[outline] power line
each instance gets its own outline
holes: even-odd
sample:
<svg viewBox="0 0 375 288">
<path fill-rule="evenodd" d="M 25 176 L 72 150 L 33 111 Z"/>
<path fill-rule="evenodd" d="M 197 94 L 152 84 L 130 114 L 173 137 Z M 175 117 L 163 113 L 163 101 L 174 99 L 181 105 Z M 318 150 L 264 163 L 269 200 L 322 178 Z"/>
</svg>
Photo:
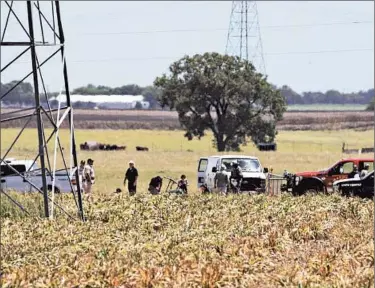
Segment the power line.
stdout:
<svg viewBox="0 0 375 288">
<path fill-rule="evenodd" d="M 372 48 L 366 48 L 362 49 L 353 49 L 331 50 L 310 51 L 290 52 L 280 52 L 268 53 L 264 53 L 265 56 L 271 56 L 294 55 L 313 54 L 336 53 L 346 53 L 355 52 L 374 51 L 374 49 Z M 160 56 L 162 57 L 153 57 L 131 58 L 117 58 L 101 59 L 79 60 L 74 60 L 68 62 L 73 63 L 80 63 L 103 62 L 112 62 L 133 61 L 156 60 L 172 60 L 181 58 L 183 56 L 179 55 L 181 56 L 170 57 L 164 56 L 166 57 Z"/>
<path fill-rule="evenodd" d="M 282 52 L 278 52 L 264 53 L 264 56 L 277 56 L 300 55 L 315 54 L 338 53 L 344 53 L 359 52 L 374 51 L 374 48 L 363 48 L 361 49 L 342 49 L 328 50 L 306 51 L 298 51 Z M 85 63 L 106 62 L 118 62 L 129 61 L 162 60 L 173 60 L 178 59 L 184 57 L 181 55 L 173 57 L 169 56 L 143 57 L 135 58 L 117 58 L 99 59 L 69 60 L 69 63 Z M 30 63 L 30 61 L 18 61 L 13 64 L 19 64 Z M 190 54 L 195 54 L 194 52 Z"/>
<path fill-rule="evenodd" d="M 355 52 L 374 51 L 374 48 L 363 48 L 361 49 L 344 49 L 338 50 L 340 49 L 334 50 L 326 50 L 310 51 L 292 52 L 281 52 L 269 53 L 265 53 L 265 55 L 288 55 L 295 55 L 300 54 L 298 55 L 305 54 L 315 54 L 334 53 L 338 53 Z"/>
<path fill-rule="evenodd" d="M 135 31 L 113 32 L 108 32 L 86 33 L 81 33 L 77 35 L 95 36 L 96 35 L 126 35 L 149 34 L 172 33 L 202 32 L 206 32 L 227 31 L 229 28 L 214 28 L 212 29 L 178 29 L 164 30 L 142 31 Z M 300 28 L 319 27 L 326 26 L 347 25 L 370 24 L 374 24 L 374 21 L 351 21 L 349 22 L 339 22 L 307 24 L 303 24 L 281 25 L 272 25 L 260 26 L 260 29 L 274 29 L 295 28 Z"/>
</svg>

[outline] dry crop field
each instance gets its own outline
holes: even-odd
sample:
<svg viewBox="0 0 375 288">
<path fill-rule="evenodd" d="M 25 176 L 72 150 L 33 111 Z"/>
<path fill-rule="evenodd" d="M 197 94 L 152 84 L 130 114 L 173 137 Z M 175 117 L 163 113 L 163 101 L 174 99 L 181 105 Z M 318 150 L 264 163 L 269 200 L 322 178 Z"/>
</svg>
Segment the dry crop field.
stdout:
<svg viewBox="0 0 375 288">
<path fill-rule="evenodd" d="M 217 154 L 211 146 L 211 134 L 201 140 L 186 141 L 180 131 L 133 130 L 76 130 L 78 144 L 88 140 L 127 145 L 127 151 L 111 151 L 79 152 L 79 159 L 94 158 L 97 180 L 94 203 L 84 203 L 87 223 L 69 220 L 59 212 L 55 221 L 44 221 L 24 216 L 2 196 L 0 208 L 1 224 L 2 287 L 297 287 L 372 287 L 374 283 L 374 245 L 373 228 L 374 206 L 371 200 L 347 199 L 337 195 L 292 197 L 286 194 L 274 196 L 237 196 L 199 195 L 195 190 L 197 161 L 202 156 Z M 297 171 L 325 168 L 342 158 L 341 145 L 344 140 L 351 148 L 373 146 L 374 131 L 341 130 L 337 131 L 281 131 L 277 138 L 278 152 L 259 152 L 253 145 L 243 146 L 244 153 L 258 156 L 265 167 L 272 167 L 278 174 L 284 170 Z M 186 174 L 191 184 L 189 195 L 185 197 L 163 195 L 155 196 L 148 195 L 146 189 L 151 177 L 158 175 L 176 178 L 182 173 Z M 128 160 L 134 160 L 140 172 L 139 192 L 135 197 L 112 193 L 121 185 Z M 10 156 L 25 159 L 33 158 L 37 138 L 35 129 L 28 129 Z M 36 217 L 41 214 L 41 197 L 37 195 L 15 195 L 18 200 Z M 19 129 L 1 129 L 1 154 L 9 146 Z M 58 202 L 72 212 L 75 208 L 69 194 L 58 198 Z M 135 152 L 135 145 L 149 146 L 150 152 Z M 63 147 L 68 145 L 67 131 L 61 131 Z"/>
<path fill-rule="evenodd" d="M 75 127 L 78 129 L 147 129 L 152 130 L 156 129 L 169 130 L 175 130 L 180 128 L 176 112 L 164 111 L 135 111 L 127 110 L 123 111 L 105 110 L 75 110 L 74 116 L 75 118 Z M 374 113 L 362 111 L 352 112 L 315 112 L 307 112 L 285 112 L 283 120 L 278 123 L 278 130 L 326 130 L 349 129 L 366 130 L 373 129 L 374 121 Z M 24 122 L 20 120 L 2 124 L 2 128 L 13 127 L 21 127 Z M 8 113 L 15 110 L 6 109 L 2 109 L 2 117 L 5 118 Z M 30 128 L 36 128 L 35 124 L 30 124 Z M 12 117 L 17 116 L 14 113 Z"/>
</svg>

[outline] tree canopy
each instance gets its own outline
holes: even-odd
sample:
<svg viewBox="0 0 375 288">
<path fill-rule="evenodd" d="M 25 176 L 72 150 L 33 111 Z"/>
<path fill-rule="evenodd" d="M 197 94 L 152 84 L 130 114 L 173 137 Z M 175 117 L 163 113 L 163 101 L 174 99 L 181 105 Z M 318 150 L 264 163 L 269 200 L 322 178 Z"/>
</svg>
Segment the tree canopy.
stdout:
<svg viewBox="0 0 375 288">
<path fill-rule="evenodd" d="M 248 136 L 255 143 L 267 141 L 273 141 L 276 135 L 276 122 L 282 119 L 283 114 L 286 110 L 285 98 L 272 86 L 262 74 L 257 73 L 253 65 L 249 62 L 240 58 L 216 53 L 206 53 L 202 55 L 186 56 L 174 63 L 169 68 L 171 75 L 163 75 L 155 80 L 154 85 L 162 89 L 162 93 L 159 100 L 162 107 L 166 106 L 177 111 L 181 125 L 186 131 L 185 137 L 191 140 L 194 136 L 200 138 L 204 136 L 207 130 L 211 130 L 214 135 L 214 146 L 220 151 L 239 151 L 241 144 L 246 144 Z"/>
<path fill-rule="evenodd" d="M 375 96 L 371 101 L 366 108 L 367 111 L 374 111 L 375 107 Z"/>
</svg>

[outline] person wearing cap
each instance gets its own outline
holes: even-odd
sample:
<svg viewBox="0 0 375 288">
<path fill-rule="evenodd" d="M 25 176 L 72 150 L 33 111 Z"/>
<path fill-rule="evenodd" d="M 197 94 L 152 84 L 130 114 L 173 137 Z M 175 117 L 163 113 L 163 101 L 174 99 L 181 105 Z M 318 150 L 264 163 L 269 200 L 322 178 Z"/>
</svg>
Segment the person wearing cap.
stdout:
<svg viewBox="0 0 375 288">
<path fill-rule="evenodd" d="M 95 172 L 93 166 L 94 162 L 91 158 L 87 160 L 87 165 L 85 165 L 84 172 L 84 180 L 85 184 L 84 187 L 84 191 L 88 201 L 92 200 L 92 186 L 95 182 Z"/>
<path fill-rule="evenodd" d="M 363 169 L 362 170 L 360 174 L 360 178 L 363 178 L 368 174 L 369 170 L 368 172 L 369 168 L 369 164 L 365 164 Z"/>
<path fill-rule="evenodd" d="M 128 187 L 129 195 L 132 196 L 136 194 L 136 189 L 138 177 L 138 171 L 135 167 L 134 161 L 129 161 L 129 167 L 126 172 L 125 175 L 124 182 L 124 186 L 126 185 L 126 181 L 128 181 Z"/>
<path fill-rule="evenodd" d="M 220 171 L 215 174 L 214 181 L 214 188 L 219 190 L 219 192 L 226 195 L 227 193 L 227 188 L 229 183 L 229 179 L 228 175 L 224 172 L 226 169 L 226 168 L 223 164 L 220 168 Z"/>
</svg>

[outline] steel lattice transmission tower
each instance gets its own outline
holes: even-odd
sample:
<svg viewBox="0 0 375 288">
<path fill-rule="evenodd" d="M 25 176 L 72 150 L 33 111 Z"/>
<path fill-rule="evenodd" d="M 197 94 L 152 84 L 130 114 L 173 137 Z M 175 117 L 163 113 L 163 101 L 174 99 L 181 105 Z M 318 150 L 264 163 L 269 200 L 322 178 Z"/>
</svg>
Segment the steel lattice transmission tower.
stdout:
<svg viewBox="0 0 375 288">
<path fill-rule="evenodd" d="M 259 23 L 257 7 L 256 1 L 232 1 L 232 5 L 229 28 L 228 32 L 226 49 L 225 53 L 234 56 L 238 56 L 253 63 L 257 71 L 266 76 L 266 70 L 263 52 L 262 42 Z"/>
<path fill-rule="evenodd" d="M 46 217 L 52 217 L 54 206 L 71 218 L 77 218 L 61 204 L 55 202 L 55 183 L 56 171 L 67 176 L 72 196 L 77 207 L 79 218 L 84 219 L 82 200 L 82 194 L 74 191 L 74 180 L 76 181 L 77 191 L 81 191 L 81 186 L 78 167 L 73 119 L 73 110 L 71 105 L 69 89 L 67 66 L 65 55 L 65 40 L 61 16 L 59 1 L 1 1 L 1 78 L 3 82 L 7 72 L 13 69 L 20 80 L 13 81 L 11 87 L 2 84 L 0 97 L 1 103 L 6 103 L 10 99 L 18 96 L 17 91 L 22 83 L 31 82 L 33 91 L 30 95 L 30 102 L 27 108 L 12 110 L 0 109 L 0 128 L 22 126 L 19 132 L 8 147 L 1 146 L 0 164 L 7 166 L 12 172 L 20 177 L 30 190 L 35 190 L 43 195 L 44 213 Z M 27 139 L 34 147 L 33 152 L 34 163 L 38 163 L 40 168 L 38 172 L 42 183 L 36 181 L 34 177 L 30 177 L 30 169 L 21 173 L 8 163 L 5 159 L 10 156 L 17 158 L 20 148 L 16 146 L 21 136 L 29 126 L 37 128 L 37 139 Z M 51 71 L 58 71 L 57 78 L 62 83 L 57 103 L 51 104 L 45 81 L 46 76 L 50 76 Z M 1 192 L 26 213 L 30 214 L 23 206 L 2 189 Z M 47 73 L 43 73 L 44 68 L 55 59 L 57 63 Z M 22 58 L 27 59 L 22 63 L 28 68 L 24 71 L 17 66 Z M 61 127 L 66 127 L 69 133 L 59 133 Z M 5 56 L 10 56 L 10 60 L 4 61 Z M 19 29 L 19 34 L 15 33 L 15 29 Z M 64 92 L 64 99 L 60 98 Z M 64 166 L 58 170 L 57 166 Z M 47 55 L 44 60 L 42 55 Z M 48 48 L 53 52 L 48 52 Z"/>
</svg>

